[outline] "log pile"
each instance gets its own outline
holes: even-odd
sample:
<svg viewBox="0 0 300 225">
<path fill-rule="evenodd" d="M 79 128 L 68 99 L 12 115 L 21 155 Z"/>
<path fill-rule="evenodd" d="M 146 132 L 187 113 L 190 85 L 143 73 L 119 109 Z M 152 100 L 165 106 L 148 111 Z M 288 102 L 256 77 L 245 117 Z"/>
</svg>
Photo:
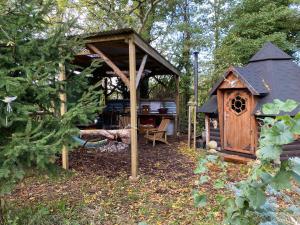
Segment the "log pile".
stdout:
<svg viewBox="0 0 300 225">
<path fill-rule="evenodd" d="M 109 130 L 102 129 L 95 129 L 91 130 L 80 130 L 80 137 L 85 139 L 97 137 L 104 137 L 111 140 L 121 141 L 122 142 L 129 145 L 130 143 L 130 129 Z"/>
</svg>

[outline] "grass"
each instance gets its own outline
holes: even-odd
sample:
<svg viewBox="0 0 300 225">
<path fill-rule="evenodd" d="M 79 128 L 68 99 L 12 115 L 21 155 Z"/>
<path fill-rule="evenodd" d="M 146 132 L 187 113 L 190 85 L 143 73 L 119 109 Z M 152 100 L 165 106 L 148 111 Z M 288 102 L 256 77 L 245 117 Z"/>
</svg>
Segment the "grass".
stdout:
<svg viewBox="0 0 300 225">
<path fill-rule="evenodd" d="M 210 183 L 203 185 L 202 190 L 208 194 L 209 204 L 203 208 L 195 208 L 192 196 L 192 191 L 195 187 L 195 181 L 199 178 L 192 173 L 196 166 L 198 158 L 204 156 L 202 152 L 197 152 L 181 146 L 175 145 L 165 153 L 162 148 L 158 149 L 163 152 L 158 155 L 152 148 L 145 148 L 141 151 L 140 158 L 141 175 L 139 180 L 133 184 L 128 178 L 128 165 L 124 163 L 121 155 L 113 156 L 115 161 L 121 163 L 116 166 L 111 164 L 113 160 L 109 161 L 107 156 L 102 156 L 103 162 L 92 163 L 92 158 L 79 158 L 83 155 L 76 155 L 72 171 L 68 172 L 62 170 L 57 167 L 52 174 L 37 174 L 33 173 L 19 184 L 15 192 L 6 199 L 7 205 L 6 216 L 7 224 L 86 224 L 154 224 L 220 224 L 223 217 L 223 209 L 220 203 L 226 196 L 222 188 L 215 187 Z M 242 179 L 248 172 L 248 166 L 232 164 L 225 172 L 230 181 Z M 210 176 L 215 179 L 220 179 L 224 172 L 212 166 L 210 170 Z M 101 165 L 108 161 L 114 169 L 107 169 Z"/>
</svg>

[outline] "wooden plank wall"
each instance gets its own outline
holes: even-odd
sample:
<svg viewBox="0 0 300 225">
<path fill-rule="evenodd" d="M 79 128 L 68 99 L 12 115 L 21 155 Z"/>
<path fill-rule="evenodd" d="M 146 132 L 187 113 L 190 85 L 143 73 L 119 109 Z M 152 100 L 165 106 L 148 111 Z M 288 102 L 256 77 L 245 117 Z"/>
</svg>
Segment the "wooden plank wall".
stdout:
<svg viewBox="0 0 300 225">
<path fill-rule="evenodd" d="M 294 143 L 288 144 L 283 146 L 283 152 L 281 156 L 281 159 L 284 160 L 289 158 L 290 157 L 300 157 L 300 141 L 299 139 L 293 142 Z"/>
<path fill-rule="evenodd" d="M 210 140 L 214 140 L 217 141 L 219 147 L 220 145 L 221 147 L 220 132 L 220 128 L 218 116 L 213 114 L 208 114 L 209 118 L 210 134 Z M 294 142 L 283 146 L 283 152 L 280 159 L 285 160 L 291 157 L 300 157 L 300 139 L 299 139 Z M 213 125 L 213 120 L 215 120 L 218 122 L 218 126 L 216 129 Z M 260 128 L 257 129 L 259 129 L 257 133 L 259 137 L 260 132 Z"/>
<path fill-rule="evenodd" d="M 218 143 L 218 147 L 222 146 L 221 145 L 220 131 L 220 127 L 219 122 L 218 115 L 212 114 L 207 115 L 209 116 L 210 135 L 210 140 L 213 140 L 217 142 Z M 213 120 L 216 120 L 218 125 L 216 129 L 213 124 Z"/>
</svg>

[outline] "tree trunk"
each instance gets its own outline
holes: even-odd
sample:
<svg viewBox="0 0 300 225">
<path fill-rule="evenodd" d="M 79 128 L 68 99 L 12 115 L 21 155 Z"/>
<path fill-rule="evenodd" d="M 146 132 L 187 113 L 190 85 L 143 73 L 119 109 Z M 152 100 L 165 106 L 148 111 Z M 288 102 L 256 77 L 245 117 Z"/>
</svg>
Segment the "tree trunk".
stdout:
<svg viewBox="0 0 300 225">
<path fill-rule="evenodd" d="M 0 225 L 3 224 L 4 224 L 4 204 L 5 204 L 3 199 L 0 197 Z"/>
</svg>

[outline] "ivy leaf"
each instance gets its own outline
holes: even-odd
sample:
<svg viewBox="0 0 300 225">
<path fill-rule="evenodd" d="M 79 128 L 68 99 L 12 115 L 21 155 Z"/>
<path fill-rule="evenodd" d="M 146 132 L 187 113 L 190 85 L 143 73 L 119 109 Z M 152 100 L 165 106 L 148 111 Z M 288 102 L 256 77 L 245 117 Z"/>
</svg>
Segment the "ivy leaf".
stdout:
<svg viewBox="0 0 300 225">
<path fill-rule="evenodd" d="M 223 180 L 218 179 L 215 183 L 214 186 L 214 188 L 219 189 L 224 188 L 225 184 Z"/>
<path fill-rule="evenodd" d="M 296 134 L 300 135 L 300 118 L 298 119 L 296 119 L 294 125 L 292 126 L 291 131 L 295 134 Z"/>
<path fill-rule="evenodd" d="M 144 221 L 140 222 L 139 221 L 138 225 L 146 225 L 148 224 Z"/>
<path fill-rule="evenodd" d="M 283 102 L 279 100 L 275 99 L 274 101 L 277 105 L 278 104 L 279 109 L 284 112 L 291 112 L 297 108 L 299 104 L 299 103 L 296 102 L 296 101 L 289 99 L 284 102 Z M 276 102 L 279 101 L 279 103 Z"/>
<path fill-rule="evenodd" d="M 290 181 L 291 173 L 290 171 L 280 170 L 274 178 L 272 179 L 271 186 L 277 190 L 286 189 L 290 188 L 291 186 Z"/>
<path fill-rule="evenodd" d="M 246 191 L 247 198 L 248 196 L 250 206 L 256 209 L 263 205 L 264 204 L 266 200 L 266 196 L 264 192 L 260 189 L 256 188 L 249 188 L 247 192 Z"/>
<path fill-rule="evenodd" d="M 211 162 L 215 162 L 218 158 L 218 156 L 216 155 L 208 155 L 207 158 L 207 160 Z"/>
<path fill-rule="evenodd" d="M 200 174 L 206 172 L 207 168 L 202 164 L 199 164 L 197 168 L 194 170 L 194 174 Z"/>
<path fill-rule="evenodd" d="M 272 103 L 267 103 L 263 105 L 262 110 L 263 114 L 270 115 L 274 115 L 279 114 L 280 111 L 278 107 L 277 107 Z"/>
<path fill-rule="evenodd" d="M 286 112 L 290 112 L 297 108 L 299 104 L 296 101 L 289 99 L 284 102 L 278 99 L 276 99 L 272 102 L 274 103 L 268 103 L 263 106 L 262 110 L 264 114 L 271 115 L 276 115 L 280 113 L 281 111 Z"/>
<path fill-rule="evenodd" d="M 240 196 L 236 198 L 235 201 L 237 207 L 241 209 L 245 207 L 244 206 L 247 201 L 245 197 L 242 197 Z"/>
<path fill-rule="evenodd" d="M 300 184 L 300 175 L 296 174 L 298 173 L 293 172 L 292 175 L 292 176 L 297 183 Z"/>
<path fill-rule="evenodd" d="M 205 194 L 201 194 L 201 195 L 195 190 L 193 193 L 194 203 L 196 207 L 204 207 L 207 203 L 207 196 Z"/>
<path fill-rule="evenodd" d="M 292 158 L 290 159 L 292 170 L 292 171 L 300 176 L 300 158 L 298 157 L 294 157 L 296 158 Z"/>
<path fill-rule="evenodd" d="M 256 153 L 258 158 L 265 160 L 275 160 L 279 158 L 282 152 L 282 148 L 279 146 L 273 146 L 268 145 L 268 146 L 261 147 Z"/>
<path fill-rule="evenodd" d="M 199 180 L 199 184 L 202 184 L 206 183 L 209 179 L 209 177 L 207 176 L 201 176 Z"/>
<path fill-rule="evenodd" d="M 215 199 L 217 200 L 215 201 L 219 201 L 218 202 L 223 204 L 227 198 L 223 195 L 222 194 L 218 194 L 219 195 L 216 195 Z"/>
<path fill-rule="evenodd" d="M 285 131 L 281 133 L 281 134 L 276 137 L 275 138 L 274 144 L 282 145 L 292 143 L 294 140 L 294 136 L 292 132 L 289 131 L 291 130 L 285 130 Z"/>
<path fill-rule="evenodd" d="M 268 183 L 272 180 L 272 176 L 269 174 L 265 172 L 262 172 L 260 175 L 260 177 L 264 183 Z"/>
</svg>

